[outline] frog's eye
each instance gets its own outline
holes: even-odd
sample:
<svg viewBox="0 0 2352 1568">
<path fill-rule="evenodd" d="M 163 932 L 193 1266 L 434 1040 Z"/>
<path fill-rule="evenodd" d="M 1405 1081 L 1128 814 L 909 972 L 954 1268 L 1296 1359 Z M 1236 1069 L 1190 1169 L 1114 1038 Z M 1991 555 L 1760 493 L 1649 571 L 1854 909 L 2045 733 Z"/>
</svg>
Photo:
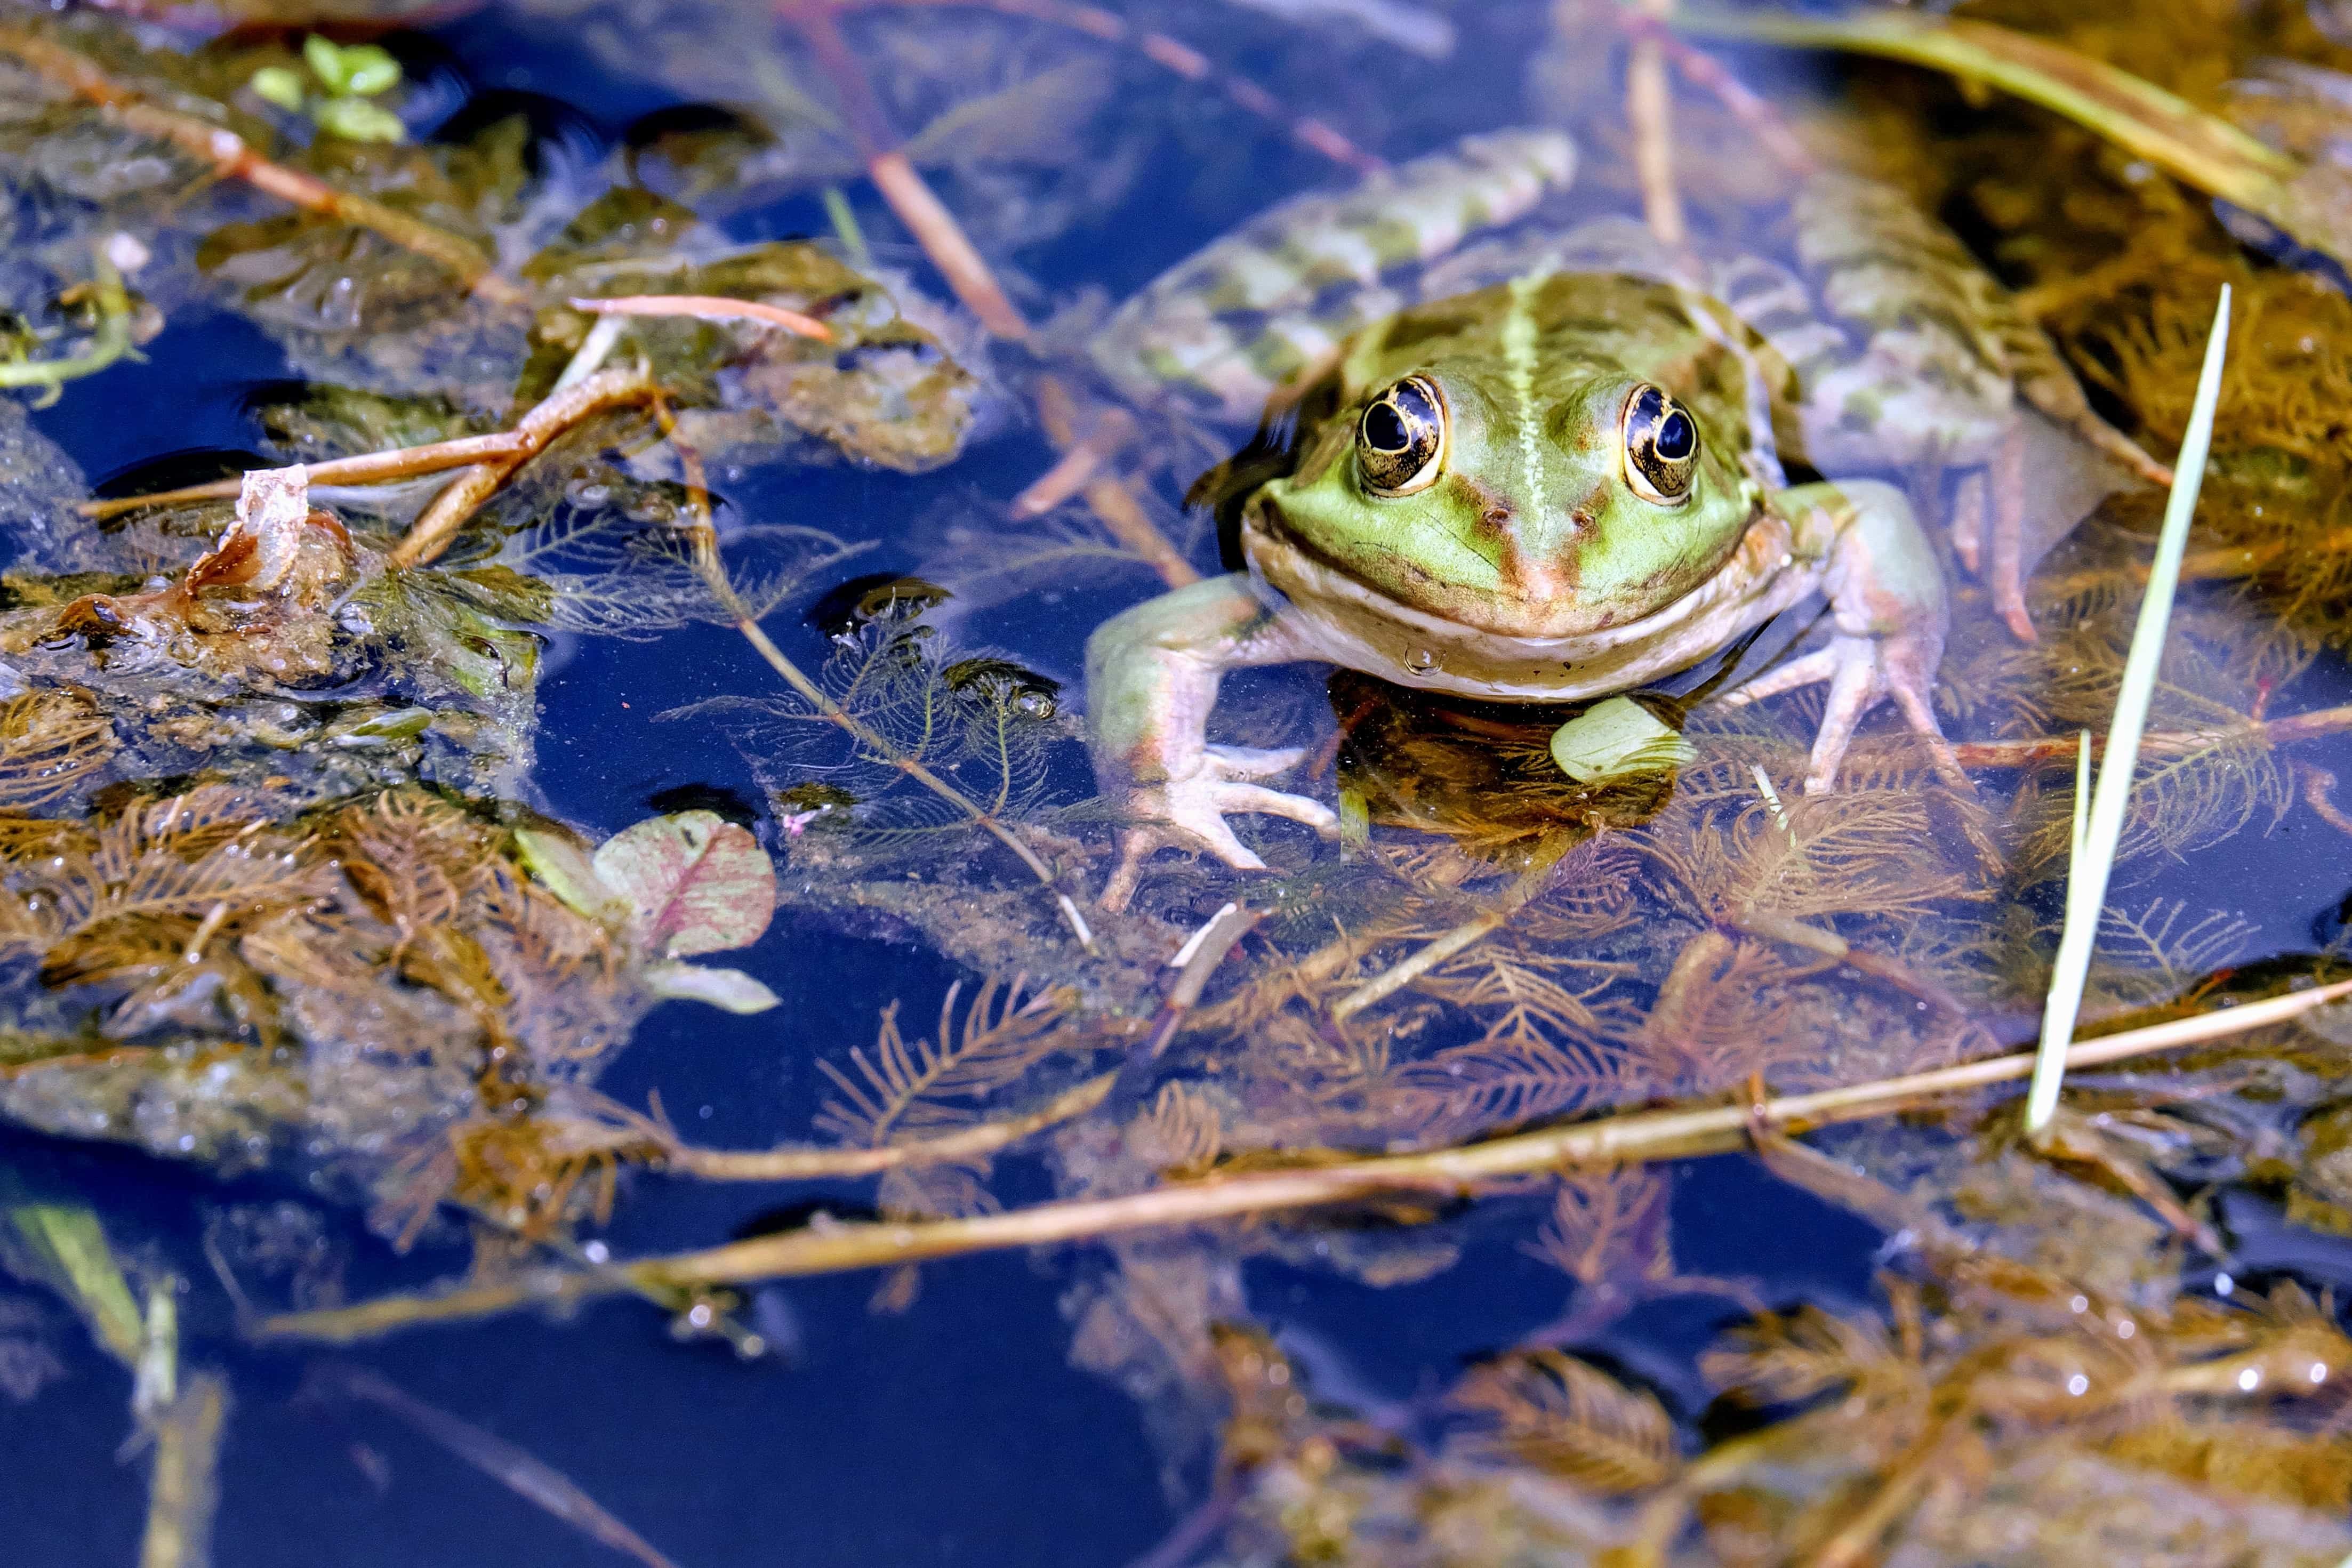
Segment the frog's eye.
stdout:
<svg viewBox="0 0 2352 1568">
<path fill-rule="evenodd" d="M 1646 383 L 1637 387 L 1628 400 L 1622 422 L 1625 476 L 1633 490 L 1648 501 L 1665 506 L 1679 505 L 1690 493 L 1699 450 L 1699 432 L 1692 415 L 1659 387 Z"/>
<path fill-rule="evenodd" d="M 1366 409 L 1360 421 L 1357 442 L 1359 462 L 1368 487 L 1377 496 L 1400 497 L 1417 493 L 1433 485 L 1443 471 L 1447 425 L 1444 403 L 1433 384 L 1418 376 L 1407 378 L 1390 387 Z"/>
</svg>

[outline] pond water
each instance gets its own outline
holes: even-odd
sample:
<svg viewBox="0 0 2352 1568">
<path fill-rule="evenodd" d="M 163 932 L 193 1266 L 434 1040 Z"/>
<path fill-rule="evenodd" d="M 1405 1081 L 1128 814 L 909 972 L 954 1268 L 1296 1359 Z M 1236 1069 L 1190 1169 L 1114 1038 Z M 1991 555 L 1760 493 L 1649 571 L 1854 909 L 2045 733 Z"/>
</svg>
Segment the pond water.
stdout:
<svg viewBox="0 0 2352 1568">
<path fill-rule="evenodd" d="M 0 10 L 0 1517 L 18 1564 L 859 1564 L 2325 1563 L 2352 1556 L 2352 1351 L 2333 1291 L 2352 1282 L 2352 1015 L 2313 997 L 2352 971 L 2352 716 L 2350 19 L 2325 3 L 1680 14 L 1528 0 L 1134 0 L 1119 5 L 520 0 L 433 6 L 241 0 L 220 10 Z M 2079 1033 L 2126 1043 L 2073 1076 L 2052 1129 L 2025 1133 L 2021 1071 L 1931 1075 L 2032 1051 L 2069 914 L 2078 736 L 2110 727 L 2216 298 L 2236 301 L 2216 434 L 2086 982 Z M 1266 869 L 1229 868 L 1154 768 L 1200 763 L 1197 674 L 1223 666 L 1208 740 L 1299 754 L 1222 817 Z M 1643 664 L 1592 639 L 1747 573 L 1774 600 Z M 1874 701 L 1840 758 L 1819 685 L 1730 704 L 1838 633 Z M 1593 711 L 1648 739 L 1597 758 Z M 1644 388 L 1699 431 L 1686 465 Z"/>
</svg>

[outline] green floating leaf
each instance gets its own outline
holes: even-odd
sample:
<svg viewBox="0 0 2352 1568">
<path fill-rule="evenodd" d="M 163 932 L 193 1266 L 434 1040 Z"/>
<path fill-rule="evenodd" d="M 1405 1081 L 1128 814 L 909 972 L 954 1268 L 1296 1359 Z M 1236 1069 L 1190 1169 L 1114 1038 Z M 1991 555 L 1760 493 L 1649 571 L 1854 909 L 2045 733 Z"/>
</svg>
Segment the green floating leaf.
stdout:
<svg viewBox="0 0 2352 1568">
<path fill-rule="evenodd" d="M 573 838 L 560 832 L 528 828 L 517 830 L 514 836 L 518 857 L 538 880 L 575 913 L 616 929 L 626 925 L 635 915 L 635 904 L 603 881 L 586 851 Z"/>
<path fill-rule="evenodd" d="M 701 1001 L 734 1014 L 752 1015 L 779 1006 L 780 998 L 761 982 L 739 969 L 704 967 L 670 960 L 650 966 L 642 974 L 648 989 L 664 998 Z"/>
<path fill-rule="evenodd" d="M 1628 696 L 1614 696 L 1599 703 L 1556 729 L 1550 742 L 1550 753 L 1562 770 L 1579 784 L 1590 784 L 1638 774 L 1663 772 L 1689 761 L 1696 753 L 1681 735 Z"/>
<path fill-rule="evenodd" d="M 644 949 L 670 957 L 748 946 L 762 934 L 775 908 L 776 884 L 772 861 L 749 832 L 709 811 L 690 811 L 639 822 L 609 840 L 594 852 L 593 868 L 601 882 L 628 899 L 635 911 L 631 931 Z"/>
<path fill-rule="evenodd" d="M 348 75 L 342 49 L 331 40 L 320 35 L 314 34 L 305 37 L 302 47 L 304 57 L 313 73 L 331 91 L 340 93 L 347 89 Z"/>
<path fill-rule="evenodd" d="M 256 71 L 248 84 L 252 91 L 266 101 L 290 111 L 299 111 L 303 106 L 305 91 L 301 78 L 295 70 L 283 67 L 267 67 Z"/>
<path fill-rule="evenodd" d="M 351 141 L 396 144 L 406 141 L 406 128 L 398 117 L 376 104 L 356 96 L 339 96 L 320 105 L 313 115 L 320 129 L 331 134 Z"/>
<path fill-rule="evenodd" d="M 341 61 L 345 73 L 344 90 L 355 96 L 370 97 L 381 94 L 399 83 L 402 74 L 399 63 L 387 51 L 375 45 L 357 45 L 341 49 Z"/>
<path fill-rule="evenodd" d="M 373 714 L 361 721 L 334 728 L 329 737 L 333 744 L 347 748 L 363 749 L 413 738 L 429 729 L 435 716 L 431 709 L 419 706 L 408 706 Z"/>
</svg>

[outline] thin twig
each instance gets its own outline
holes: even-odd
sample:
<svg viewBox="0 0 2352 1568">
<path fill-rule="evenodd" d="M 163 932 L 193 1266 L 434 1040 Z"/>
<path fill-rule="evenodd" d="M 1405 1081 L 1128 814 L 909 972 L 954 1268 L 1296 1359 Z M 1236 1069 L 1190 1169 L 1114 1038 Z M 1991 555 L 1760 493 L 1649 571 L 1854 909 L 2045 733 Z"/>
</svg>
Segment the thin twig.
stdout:
<svg viewBox="0 0 2352 1568">
<path fill-rule="evenodd" d="M 2222 744 L 2252 743 L 2275 747 L 2352 730 L 2352 704 L 2223 728 L 2152 732 L 2142 737 L 2141 755 L 2176 757 L 2194 754 Z M 2077 735 L 1953 743 L 1951 749 L 1963 768 L 1973 770 L 2011 770 L 2063 766 L 2073 768 L 2081 742 Z M 1857 740 L 1850 755 L 1860 760 L 1918 752 L 1924 745 L 1909 735 L 1887 735 Z M 2093 739 L 2094 756 L 2104 753 L 2105 741 Z"/>
<path fill-rule="evenodd" d="M 830 1226 L 754 1239 L 704 1250 L 649 1259 L 592 1274 L 540 1271 L 433 1294 L 391 1296 L 348 1307 L 278 1315 L 252 1325 L 257 1338 L 348 1342 L 425 1322 L 468 1320 L 533 1305 L 562 1306 L 642 1283 L 706 1286 L 884 1267 L 973 1252 L 1048 1245 L 1351 1202 L 1400 1191 L 1454 1196 L 1500 1179 L 1565 1167 L 1607 1166 L 1722 1152 L 1742 1147 L 1758 1122 L 1788 1134 L 1899 1112 L 1941 1095 L 1970 1092 L 2028 1077 L 2033 1056 L 2020 1052 L 1912 1075 L 1764 1102 L 1633 1113 L 1428 1153 L 1370 1157 L 1319 1166 L 1213 1176 L 1119 1197 L 1063 1201 L 956 1220 Z M 2352 981 L 2344 981 L 2074 1044 L 2069 1066 L 2085 1068 L 2251 1032 L 2352 995 Z"/>
<path fill-rule="evenodd" d="M 139 1557 L 140 1568 L 206 1568 L 211 1563 L 213 1523 L 218 1499 L 218 1460 L 228 1406 L 226 1384 L 217 1374 L 202 1370 L 190 1375 L 175 1399 L 156 1413 L 150 1426 L 154 1440 L 148 1513 Z"/>
<path fill-rule="evenodd" d="M 1536 862 L 1523 873 L 1494 907 L 1439 936 L 1404 959 L 1333 1004 L 1330 1015 L 1340 1022 L 1395 994 L 1442 964 L 1503 927 L 1512 917 L 1550 886 L 1560 860 L 1571 846 L 1570 834 L 1558 834 L 1556 842 L 1538 852 Z"/>
<path fill-rule="evenodd" d="M 529 437 L 520 431 L 504 431 L 489 434 L 306 464 L 312 486 L 372 484 L 409 478 L 485 461 L 530 455 Z M 244 476 L 240 476 L 167 491 L 84 502 L 74 509 L 83 517 L 102 520 L 143 508 L 209 500 L 235 499 L 240 493 Z"/>
<path fill-rule="evenodd" d="M 495 271 L 491 259 L 470 242 L 428 223 L 366 197 L 344 192 L 318 178 L 262 158 L 239 134 L 199 117 L 158 106 L 115 79 L 86 55 L 25 27 L 0 25 L 0 53 L 16 58 L 43 78 L 99 108 L 129 131 L 170 143 L 187 155 L 210 164 L 221 177 L 238 180 L 297 206 L 370 230 L 449 269 L 467 287 L 483 298 L 504 303 L 520 303 L 526 297 L 519 287 Z"/>
<path fill-rule="evenodd" d="M 821 716 L 840 728 L 874 757 L 891 765 L 959 810 L 1012 851 L 1055 900 L 1064 919 L 1086 952 L 1095 951 L 1092 929 L 1070 896 L 1059 888 L 1055 873 L 1005 823 L 881 735 L 844 709 L 770 639 L 728 576 L 710 517 L 698 456 L 678 441 L 675 423 L 657 393 L 654 399 L 656 412 L 688 474 L 698 523 L 690 531 L 692 558 L 698 575 L 738 631 L 774 672 Z"/>
<path fill-rule="evenodd" d="M 1066 450 L 1065 458 L 1015 497 L 1011 512 L 1017 518 L 1039 517 L 1074 494 L 1083 495 L 1093 513 L 1120 545 L 1150 564 L 1170 588 L 1178 588 L 1200 580 L 1200 575 L 1145 514 L 1131 490 L 1103 467 L 1137 437 L 1140 430 L 1132 416 L 1118 409 L 1106 410 L 1082 439 L 1079 435 L 1079 413 L 1075 401 L 1058 377 L 1040 376 L 1034 390 L 1040 423 L 1050 441 Z"/>
<path fill-rule="evenodd" d="M 773 0 L 777 16 L 803 34 L 842 100 L 845 120 L 876 188 L 919 243 L 954 292 L 991 332 L 1013 341 L 1027 338 L 1031 329 L 954 217 L 899 148 L 862 66 L 841 35 L 832 0 Z"/>
<path fill-rule="evenodd" d="M 1627 70 L 1626 113 L 1634 139 L 1634 158 L 1647 224 L 1654 238 L 1669 252 L 1678 255 L 1687 247 L 1688 229 L 1674 171 L 1673 106 L 1663 47 L 1654 33 L 1635 34 Z M 1671 9 L 1671 0 L 1635 0 L 1654 21 Z"/>
<path fill-rule="evenodd" d="M 829 342 L 835 335 L 826 324 L 805 314 L 769 304 L 713 296 L 671 296 L 647 295 L 603 298 L 576 298 L 567 300 L 571 308 L 593 314 L 634 317 L 684 317 L 714 320 L 746 320 L 781 327 L 798 335 Z"/>
<path fill-rule="evenodd" d="M 387 559 L 388 566 L 404 570 L 426 564 L 437 558 L 475 511 L 520 466 L 559 435 L 589 416 L 604 409 L 650 401 L 657 391 L 649 371 L 642 367 L 601 372 L 551 396 L 531 409 L 510 434 L 516 442 L 512 451 L 469 466 L 438 494 Z"/>
<path fill-rule="evenodd" d="M 782 1147 L 743 1151 L 695 1148 L 666 1139 L 659 1157 L 671 1172 L 715 1181 L 760 1182 L 857 1177 L 901 1167 L 965 1160 L 993 1154 L 1048 1128 L 1087 1114 L 1101 1103 L 1118 1076 L 1108 1072 L 1080 1083 L 1024 1115 L 983 1124 L 951 1134 L 866 1148 Z"/>
<path fill-rule="evenodd" d="M 562 1473 L 520 1447 L 411 1395 L 373 1373 L 356 1367 L 333 1366 L 313 1369 L 344 1395 L 378 1406 L 533 1504 L 587 1536 L 652 1568 L 675 1568 L 674 1563 Z"/>
<path fill-rule="evenodd" d="M 1654 9 L 1636 10 L 1621 4 L 1613 9 L 1618 26 L 1634 38 L 1653 40 L 1679 74 L 1714 97 L 1753 134 L 1771 157 L 1794 174 L 1811 174 L 1820 165 L 1773 106 L 1748 87 L 1715 59 L 1672 32 Z"/>
</svg>

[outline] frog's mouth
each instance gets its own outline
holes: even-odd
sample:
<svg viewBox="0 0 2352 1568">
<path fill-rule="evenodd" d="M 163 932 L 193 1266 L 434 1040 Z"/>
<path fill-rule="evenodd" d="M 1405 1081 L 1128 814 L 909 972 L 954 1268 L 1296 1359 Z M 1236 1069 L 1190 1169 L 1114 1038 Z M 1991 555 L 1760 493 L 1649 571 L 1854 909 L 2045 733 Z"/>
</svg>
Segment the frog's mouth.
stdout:
<svg viewBox="0 0 2352 1568">
<path fill-rule="evenodd" d="M 1324 560 L 1253 512 L 1240 526 L 1241 554 L 1253 578 L 1273 600 L 1287 601 L 1297 639 L 1318 657 L 1402 685 L 1490 700 L 1555 701 L 1620 691 L 1686 667 L 1802 599 L 1814 587 L 1814 573 L 1794 570 L 1789 526 L 1769 513 L 1755 520 L 1726 565 L 1696 589 L 1649 615 L 1612 626 L 1565 632 L 1521 632 L 1469 624 L 1404 602 Z"/>
</svg>

